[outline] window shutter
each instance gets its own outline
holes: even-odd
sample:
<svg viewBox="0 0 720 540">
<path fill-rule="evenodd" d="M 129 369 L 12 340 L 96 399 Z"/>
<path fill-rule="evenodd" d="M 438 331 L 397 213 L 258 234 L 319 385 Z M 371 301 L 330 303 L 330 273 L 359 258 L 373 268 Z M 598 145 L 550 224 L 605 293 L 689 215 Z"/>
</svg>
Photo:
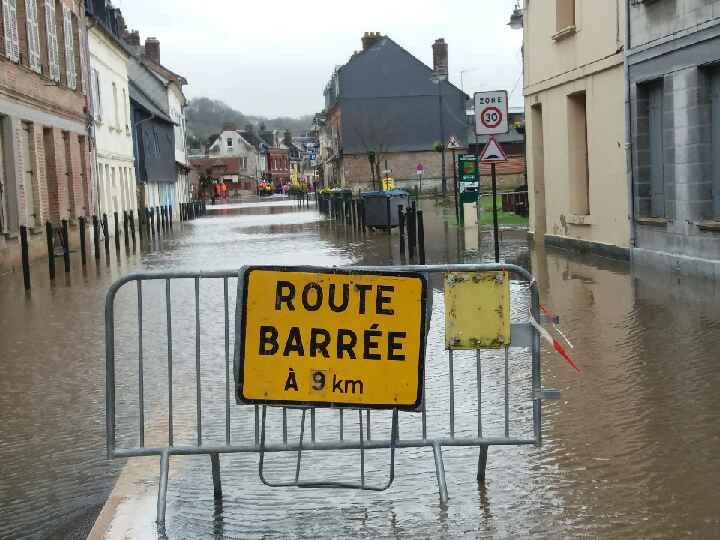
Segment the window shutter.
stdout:
<svg viewBox="0 0 720 540">
<path fill-rule="evenodd" d="M 88 88 L 87 87 L 87 69 L 88 65 L 87 56 L 88 52 L 87 45 L 87 35 L 85 27 L 79 21 L 80 49 L 81 73 L 81 87 L 83 95 L 87 95 Z"/>
<path fill-rule="evenodd" d="M 94 103 L 94 114 L 96 122 L 102 122 L 102 100 L 100 82 L 99 78 L 99 74 L 97 70 L 93 69 L 92 74 L 92 80 L 91 80 Z"/>
<path fill-rule="evenodd" d="M 19 62 L 19 42 L 17 26 L 17 19 L 16 0 L 2 0 L 4 21 L 5 45 L 5 52 L 7 57 L 14 62 Z"/>
<path fill-rule="evenodd" d="M 72 24 L 71 11 L 69 7 L 63 5 L 63 12 L 65 47 L 67 86 L 74 90 L 77 86 L 76 69 L 75 64 L 73 31 Z"/>
<path fill-rule="evenodd" d="M 25 0 L 26 16 L 26 24 L 28 39 L 28 44 L 29 62 L 31 69 L 39 73 L 42 71 L 41 65 L 38 21 L 36 0 Z"/>
<path fill-rule="evenodd" d="M 59 53 L 55 11 L 55 0 L 44 0 L 45 4 L 45 12 L 49 68 L 49 75 L 51 80 L 56 81 L 60 81 L 60 74 Z"/>
</svg>

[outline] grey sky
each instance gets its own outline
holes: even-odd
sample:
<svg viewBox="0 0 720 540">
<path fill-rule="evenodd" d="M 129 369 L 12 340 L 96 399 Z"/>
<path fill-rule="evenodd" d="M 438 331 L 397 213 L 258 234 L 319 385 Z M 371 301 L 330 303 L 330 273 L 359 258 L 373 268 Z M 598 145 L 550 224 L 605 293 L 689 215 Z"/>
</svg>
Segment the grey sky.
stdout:
<svg viewBox="0 0 720 540">
<path fill-rule="evenodd" d="M 122 9 L 129 28 L 139 30 L 143 41 L 150 35 L 160 39 L 163 64 L 186 77 L 190 81 L 185 93 L 190 97 L 205 96 L 222 100 L 245 114 L 272 116 L 311 114 L 323 108 L 322 91 L 335 65 L 344 64 L 353 52 L 361 48 L 360 39 L 364 31 L 377 31 L 387 35 L 428 65 L 432 65 L 432 44 L 436 38 L 444 37 L 449 45 L 450 79 L 460 86 L 460 70 L 470 70 L 463 75 L 465 91 L 505 89 L 512 93 L 511 105 L 522 105 L 521 56 L 522 32 L 507 26 L 515 0 L 364 0 L 355 2 L 324 0 L 309 2 L 275 0 L 270 2 L 239 0 L 115 0 L 114 4 Z"/>
</svg>

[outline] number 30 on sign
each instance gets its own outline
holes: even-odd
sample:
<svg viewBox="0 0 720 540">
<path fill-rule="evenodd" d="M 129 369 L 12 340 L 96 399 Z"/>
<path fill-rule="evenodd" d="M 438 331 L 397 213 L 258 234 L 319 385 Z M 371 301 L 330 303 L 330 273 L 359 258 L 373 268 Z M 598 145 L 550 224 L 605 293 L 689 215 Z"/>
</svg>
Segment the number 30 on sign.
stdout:
<svg viewBox="0 0 720 540">
<path fill-rule="evenodd" d="M 426 281 L 420 274 L 375 273 L 309 268 L 251 267 L 244 272 L 241 331 L 238 364 L 237 398 L 242 403 L 296 404 L 414 409 L 420 405 L 422 394 L 426 320 Z"/>
</svg>

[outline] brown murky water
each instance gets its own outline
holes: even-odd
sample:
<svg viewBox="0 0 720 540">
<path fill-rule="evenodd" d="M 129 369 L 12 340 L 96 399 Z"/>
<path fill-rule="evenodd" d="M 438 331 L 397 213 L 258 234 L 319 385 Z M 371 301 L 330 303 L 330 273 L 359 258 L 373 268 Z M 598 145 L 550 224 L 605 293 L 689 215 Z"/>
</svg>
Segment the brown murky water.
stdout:
<svg viewBox="0 0 720 540">
<path fill-rule="evenodd" d="M 720 285 L 683 277 L 630 271 L 625 265 L 527 246 L 523 233 L 504 232 L 503 257 L 532 268 L 540 285 L 543 302 L 562 316 L 562 328 L 575 344 L 573 355 L 584 370 L 579 376 L 553 355 L 544 354 L 544 385 L 562 390 L 562 401 L 545 403 L 543 448 L 491 448 L 486 486 L 479 488 L 475 480 L 477 456 L 473 449 L 444 450 L 450 501 L 445 508 L 438 499 L 431 451 L 399 451 L 395 485 L 384 493 L 266 488 L 257 478 L 257 455 L 230 455 L 221 457 L 224 497 L 221 507 L 213 503 L 208 457 L 173 457 L 168 498 L 168 534 L 169 538 L 228 537 L 518 537 L 579 536 L 624 538 L 696 536 L 702 538 L 720 537 L 720 513 L 715 494 L 720 475 L 720 364 Z M 135 269 L 228 269 L 250 263 L 338 265 L 399 263 L 396 239 L 380 234 L 361 235 L 322 220 L 315 212 L 277 202 L 216 208 L 209 217 L 185 224 L 152 249 L 96 266 L 91 259 L 86 276 L 74 260 L 71 287 L 60 280 L 51 288 L 40 261 L 33 268 L 33 296 L 24 297 L 21 276 L 0 276 L 0 537 L 80 537 L 106 498 L 123 463 L 105 460 L 103 303 L 106 289 L 117 276 Z M 201 310 L 207 325 L 202 357 L 209 374 L 203 381 L 205 439 L 209 441 L 224 439 L 224 416 L 209 403 L 223 383 L 222 295 L 204 286 Z M 444 209 L 424 200 L 428 262 L 488 260 L 492 252 L 488 237 L 473 231 L 458 231 Z M 162 348 L 153 365 L 153 340 L 164 337 L 162 291 L 147 287 L 146 420 L 149 439 L 165 437 Z M 429 431 L 447 431 L 447 361 L 440 339 L 441 316 L 434 316 L 428 346 L 428 397 L 436 396 L 437 412 L 429 417 Z M 194 385 L 183 396 L 184 365 L 194 366 L 194 353 L 178 353 L 176 437 L 186 439 L 195 419 Z M 308 455 L 309 473 L 343 474 L 358 467 L 354 456 Z M 130 444 L 135 436 L 127 427 L 137 420 L 131 381 L 119 391 L 119 439 Z M 179 286 L 173 313 L 176 336 L 192 345 L 194 315 L 181 296 L 192 289 Z M 135 313 L 131 296 L 118 296 L 119 337 L 132 338 Z M 251 436 L 252 419 L 245 408 L 232 406 L 233 440 Z M 473 358 L 458 357 L 455 378 L 460 397 L 475 381 L 463 376 L 464 368 L 474 374 Z M 387 452 L 374 452 L 368 464 L 369 475 L 381 481 L 387 473 Z M 291 456 L 276 455 L 269 464 L 273 478 L 281 478 L 294 463 Z M 528 408 L 513 400 L 513 429 L 529 429 Z M 489 395 L 484 421 L 489 432 L 500 426 L 501 416 Z M 417 430 L 417 419 L 401 414 L 401 433 Z M 484 363 L 484 378 L 499 380 L 499 367 L 491 361 Z M 457 401 L 459 419 L 475 406 L 468 396 Z M 472 431 L 474 419 L 459 420 L 458 431 Z M 436 289 L 434 310 L 439 315 L 442 297 Z M 519 368 L 522 358 L 513 358 L 511 369 Z M 319 417 L 319 430 L 331 426 Z"/>
</svg>

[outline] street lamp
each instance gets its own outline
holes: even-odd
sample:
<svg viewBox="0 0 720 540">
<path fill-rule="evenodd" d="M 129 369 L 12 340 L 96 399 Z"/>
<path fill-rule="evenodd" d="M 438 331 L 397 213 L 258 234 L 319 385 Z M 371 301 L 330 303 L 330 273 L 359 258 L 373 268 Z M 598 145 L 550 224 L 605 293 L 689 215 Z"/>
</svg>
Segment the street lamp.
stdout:
<svg viewBox="0 0 720 540">
<path fill-rule="evenodd" d="M 445 137 L 444 122 L 443 103 L 442 82 L 447 80 L 447 76 L 439 74 L 435 74 L 431 77 L 431 81 L 438 86 L 439 115 L 440 125 L 440 143 L 442 147 L 441 152 L 442 189 L 443 196 L 447 191 L 447 185 L 445 161 Z"/>
<path fill-rule="evenodd" d="M 511 28 L 516 30 L 523 28 L 523 14 L 518 1 L 511 16 L 508 24 Z"/>
</svg>

